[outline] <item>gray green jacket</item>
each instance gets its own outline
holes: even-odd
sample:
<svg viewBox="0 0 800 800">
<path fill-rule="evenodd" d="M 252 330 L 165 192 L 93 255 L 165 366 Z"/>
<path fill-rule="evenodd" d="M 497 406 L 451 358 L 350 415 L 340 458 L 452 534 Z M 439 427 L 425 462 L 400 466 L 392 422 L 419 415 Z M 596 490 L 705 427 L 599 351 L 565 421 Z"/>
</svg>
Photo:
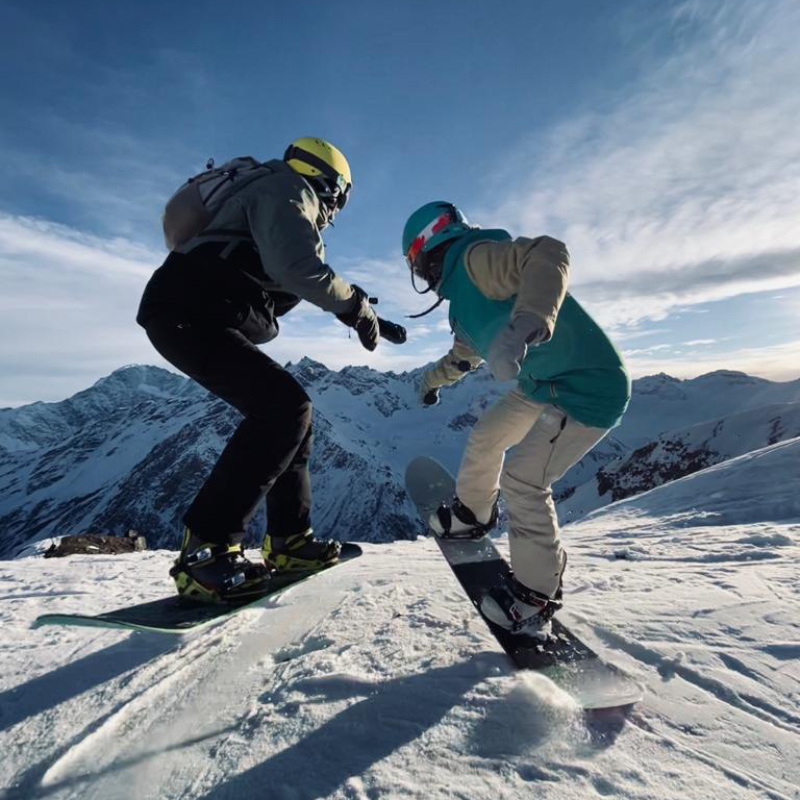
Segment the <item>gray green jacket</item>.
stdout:
<svg viewBox="0 0 800 800">
<path fill-rule="evenodd" d="M 579 422 L 594 427 L 611 428 L 618 424 L 630 400 L 630 381 L 622 357 L 603 331 L 573 297 L 566 291 L 569 259 L 563 244 L 549 237 L 515 240 L 504 230 L 478 230 L 459 239 L 448 251 L 437 293 L 450 301 L 450 320 L 456 339 L 453 349 L 424 376 L 425 388 L 433 388 L 451 383 L 463 376 L 463 361 L 467 360 L 473 368 L 486 358 L 493 339 L 512 317 L 524 311 L 536 313 L 548 327 L 551 338 L 529 350 L 518 379 L 519 388 L 534 401 L 558 406 Z"/>
<path fill-rule="evenodd" d="M 282 160 L 271 160 L 265 164 L 264 175 L 253 180 L 230 197 L 219 211 L 203 234 L 188 241 L 178 252 L 187 253 L 205 241 L 233 241 L 239 238 L 249 238 L 255 243 L 265 275 L 270 279 L 275 289 L 295 295 L 331 313 L 344 313 L 353 305 L 353 289 L 348 282 L 340 278 L 324 263 L 325 255 L 324 246 L 316 222 L 319 212 L 318 199 L 306 181 Z"/>
<path fill-rule="evenodd" d="M 282 161 L 274 160 L 266 163 L 250 181 L 227 199 L 204 232 L 170 253 L 148 282 L 138 310 L 137 320 L 144 328 L 155 318 L 165 315 L 199 324 L 235 328 L 255 344 L 266 343 L 278 335 L 280 318 L 304 299 L 327 312 L 338 314 L 350 312 L 357 298 L 352 285 L 337 276 L 324 262 L 324 247 L 317 225 L 319 207 L 316 195 L 306 181 Z"/>
</svg>

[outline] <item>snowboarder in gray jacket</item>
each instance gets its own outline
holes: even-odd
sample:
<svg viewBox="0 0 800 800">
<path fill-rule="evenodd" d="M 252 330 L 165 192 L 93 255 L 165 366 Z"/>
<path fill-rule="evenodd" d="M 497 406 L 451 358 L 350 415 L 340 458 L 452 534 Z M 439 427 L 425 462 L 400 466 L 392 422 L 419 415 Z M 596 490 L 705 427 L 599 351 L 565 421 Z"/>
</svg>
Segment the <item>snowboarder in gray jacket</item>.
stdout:
<svg viewBox="0 0 800 800">
<path fill-rule="evenodd" d="M 336 275 L 326 263 L 321 232 L 347 203 L 352 183 L 349 163 L 339 150 L 324 140 L 304 137 L 292 143 L 281 160 L 237 159 L 193 178 L 169 202 L 165 216 L 165 237 L 171 252 L 146 286 L 137 317 L 157 351 L 170 363 L 242 413 L 243 419 L 184 516 L 185 527 L 180 554 L 171 572 L 179 593 L 204 601 L 222 602 L 265 590 L 271 570 L 317 570 L 337 561 L 339 544 L 313 538 L 311 525 L 311 490 L 308 466 L 312 440 L 312 403 L 299 382 L 256 346 L 277 337 L 280 318 L 305 299 L 354 328 L 363 347 L 374 351 L 382 328 L 366 293 Z M 247 560 L 242 545 L 249 519 L 266 496 L 267 526 L 262 546 L 263 564 Z M 399 343 L 404 340 L 403 328 L 381 321 L 385 336 Z"/>
</svg>

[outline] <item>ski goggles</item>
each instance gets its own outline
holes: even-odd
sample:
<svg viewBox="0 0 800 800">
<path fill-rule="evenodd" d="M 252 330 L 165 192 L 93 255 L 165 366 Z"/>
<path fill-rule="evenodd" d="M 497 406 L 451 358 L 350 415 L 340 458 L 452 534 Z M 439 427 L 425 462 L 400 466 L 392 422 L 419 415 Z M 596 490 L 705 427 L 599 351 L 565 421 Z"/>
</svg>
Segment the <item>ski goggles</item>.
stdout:
<svg viewBox="0 0 800 800">
<path fill-rule="evenodd" d="M 351 186 L 343 175 L 337 174 L 335 179 L 328 178 L 323 181 L 328 189 L 320 194 L 330 200 L 331 207 L 336 209 L 336 211 L 340 211 L 346 206 L 350 196 Z"/>
</svg>

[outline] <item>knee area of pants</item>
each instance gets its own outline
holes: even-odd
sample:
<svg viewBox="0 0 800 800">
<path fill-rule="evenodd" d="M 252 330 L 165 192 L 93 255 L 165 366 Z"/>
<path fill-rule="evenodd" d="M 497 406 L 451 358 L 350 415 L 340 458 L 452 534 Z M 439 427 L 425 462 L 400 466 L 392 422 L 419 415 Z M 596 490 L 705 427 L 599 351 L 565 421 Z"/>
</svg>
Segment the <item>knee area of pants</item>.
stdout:
<svg viewBox="0 0 800 800">
<path fill-rule="evenodd" d="M 306 430 L 310 429 L 313 416 L 313 406 L 311 400 L 307 398 L 298 406 L 298 419 L 302 428 Z"/>
<path fill-rule="evenodd" d="M 519 477 L 507 469 L 504 469 L 500 477 L 500 487 L 504 494 L 547 494 L 550 488 L 541 486 L 535 479 Z"/>
<path fill-rule="evenodd" d="M 285 398 L 278 408 L 273 410 L 274 415 L 285 422 L 286 426 L 290 425 L 296 429 L 301 430 L 308 430 L 311 426 L 313 414 L 313 407 L 312 403 L 308 397 L 299 395 L 295 398 Z"/>
<path fill-rule="evenodd" d="M 475 425 L 470 433 L 469 440 L 470 444 L 479 446 L 482 448 L 494 449 L 495 445 L 502 442 L 503 438 L 502 434 L 495 429 L 492 425 L 486 423 L 480 419 Z"/>
<path fill-rule="evenodd" d="M 301 388 L 298 392 L 285 392 L 276 398 L 274 393 L 264 394 L 258 402 L 253 403 L 250 411 L 246 416 L 255 421 L 262 421 L 271 427 L 277 425 L 305 433 L 311 428 L 313 411 L 312 402 Z"/>
</svg>

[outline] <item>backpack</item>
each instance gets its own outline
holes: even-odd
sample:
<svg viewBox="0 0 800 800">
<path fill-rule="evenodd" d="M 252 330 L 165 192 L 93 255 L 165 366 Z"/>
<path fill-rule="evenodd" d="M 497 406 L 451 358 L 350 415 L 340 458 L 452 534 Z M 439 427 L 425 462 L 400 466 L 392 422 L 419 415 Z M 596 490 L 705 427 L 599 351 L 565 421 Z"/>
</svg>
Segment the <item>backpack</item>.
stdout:
<svg viewBox="0 0 800 800">
<path fill-rule="evenodd" d="M 272 172 L 265 164 L 250 157 L 242 157 L 233 159 L 218 167 L 214 167 L 214 160 L 210 158 L 206 170 L 188 179 L 173 195 L 167 203 L 162 218 L 165 242 L 168 250 L 175 250 L 195 236 L 203 232 L 228 198 L 252 181 Z"/>
</svg>

